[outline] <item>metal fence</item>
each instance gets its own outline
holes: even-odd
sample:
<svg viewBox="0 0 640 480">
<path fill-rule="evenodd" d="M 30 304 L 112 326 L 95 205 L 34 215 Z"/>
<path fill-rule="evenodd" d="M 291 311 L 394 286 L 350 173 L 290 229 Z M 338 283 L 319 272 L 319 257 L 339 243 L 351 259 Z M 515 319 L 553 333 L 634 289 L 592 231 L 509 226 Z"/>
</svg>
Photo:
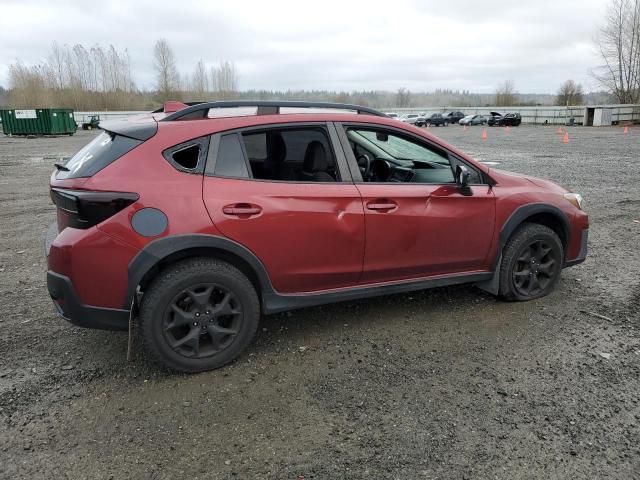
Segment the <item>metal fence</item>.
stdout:
<svg viewBox="0 0 640 480">
<path fill-rule="evenodd" d="M 588 124 L 589 110 L 603 109 L 611 111 L 611 119 L 613 123 L 640 122 L 640 105 L 634 104 L 632 105 L 596 105 L 559 107 L 553 106 L 518 107 L 434 107 L 386 109 L 385 112 L 394 112 L 400 115 L 407 113 L 425 113 L 429 115 L 433 113 L 441 113 L 453 111 L 459 111 L 467 115 L 473 115 L 480 114 L 488 117 L 492 111 L 504 113 L 520 113 L 523 123 L 532 124 L 544 124 L 565 125 L 572 117 L 575 124 Z"/>
<path fill-rule="evenodd" d="M 544 124 L 563 125 L 573 118 L 576 124 L 584 124 L 588 113 L 589 109 L 606 109 L 611 110 L 611 119 L 613 123 L 640 122 L 640 105 L 598 105 L 562 107 L 550 106 L 520 107 L 437 107 L 382 109 L 386 112 L 394 112 L 399 114 L 412 113 L 442 113 L 452 111 L 460 111 L 467 115 L 478 114 L 489 116 L 491 111 L 520 113 L 523 123 L 532 124 Z M 86 121 L 93 115 L 99 115 L 102 121 L 125 119 L 129 117 L 149 113 L 142 111 L 86 111 L 74 113 L 75 120 L 80 124 Z"/>
</svg>

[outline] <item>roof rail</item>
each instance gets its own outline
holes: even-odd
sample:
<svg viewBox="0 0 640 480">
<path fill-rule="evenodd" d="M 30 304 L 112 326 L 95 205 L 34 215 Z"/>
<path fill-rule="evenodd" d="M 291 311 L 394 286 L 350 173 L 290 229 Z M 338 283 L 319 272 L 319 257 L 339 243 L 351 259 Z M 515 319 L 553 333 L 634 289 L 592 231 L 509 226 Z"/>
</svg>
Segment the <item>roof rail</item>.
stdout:
<svg viewBox="0 0 640 480">
<path fill-rule="evenodd" d="M 349 110 L 357 112 L 359 114 L 367 114 L 377 116 L 386 117 L 387 115 L 377 110 L 366 107 L 356 105 L 325 102 L 281 101 L 261 101 L 241 100 L 239 101 L 229 101 L 207 102 L 198 103 L 192 102 L 186 103 L 188 107 L 170 114 L 159 121 L 172 121 L 182 119 L 202 119 L 207 118 L 209 109 L 222 108 L 251 107 L 257 107 L 257 115 L 264 115 L 279 114 L 281 108 L 299 108 Z"/>
</svg>

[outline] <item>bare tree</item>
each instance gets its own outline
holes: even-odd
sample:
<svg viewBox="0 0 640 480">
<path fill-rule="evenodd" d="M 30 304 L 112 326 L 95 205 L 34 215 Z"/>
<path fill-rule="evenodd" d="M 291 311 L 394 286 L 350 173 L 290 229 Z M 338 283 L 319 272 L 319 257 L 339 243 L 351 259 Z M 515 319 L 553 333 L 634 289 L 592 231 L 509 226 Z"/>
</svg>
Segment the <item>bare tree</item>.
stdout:
<svg viewBox="0 0 640 480">
<path fill-rule="evenodd" d="M 238 89 L 238 78 L 235 66 L 233 62 L 223 61 L 218 66 L 211 69 L 212 85 L 217 97 L 223 99 L 230 99 L 236 97 Z"/>
<path fill-rule="evenodd" d="M 554 103 L 559 106 L 580 105 L 583 103 L 583 89 L 581 84 L 577 83 L 570 79 L 564 82 L 559 89 Z"/>
<path fill-rule="evenodd" d="M 171 99 L 177 99 L 176 95 L 179 89 L 179 76 L 176 65 L 176 61 L 174 53 L 167 41 L 165 39 L 161 39 L 156 42 L 154 49 L 154 64 L 157 74 L 157 90 L 160 101 L 165 101 Z"/>
<path fill-rule="evenodd" d="M 209 80 L 204 63 L 201 58 L 196 65 L 192 76 L 191 83 L 191 88 L 193 92 L 197 97 L 198 101 L 204 99 L 205 94 L 209 91 Z"/>
<path fill-rule="evenodd" d="M 602 27 L 598 40 L 599 50 L 604 64 L 594 72 L 594 75 L 607 90 L 616 98 L 619 103 L 640 103 L 640 0 L 611 0 L 606 18 L 606 24 Z"/>
<path fill-rule="evenodd" d="M 52 100 L 50 90 L 47 84 L 47 79 L 50 78 L 45 66 L 37 66 L 27 67 L 19 61 L 9 66 L 10 105 L 20 108 L 28 108 L 36 105 L 47 107 L 52 106 Z"/>
<path fill-rule="evenodd" d="M 111 46 L 106 51 L 99 44 L 88 49 L 82 45 L 63 46 L 53 43 L 47 61 L 41 65 L 26 67 L 19 60 L 10 66 L 10 80 L 12 87 L 9 94 L 9 104 L 16 106 L 56 106 L 72 107 L 76 109 L 130 109 L 138 105 L 142 106 L 132 77 L 130 59 L 127 51 L 122 52 Z"/>
<path fill-rule="evenodd" d="M 410 106 L 411 95 L 410 91 L 403 87 L 398 89 L 396 96 L 396 106 L 400 108 L 406 108 Z"/>
<path fill-rule="evenodd" d="M 516 97 L 515 88 L 513 80 L 506 80 L 496 88 L 495 101 L 495 106 L 512 106 L 516 104 Z"/>
</svg>

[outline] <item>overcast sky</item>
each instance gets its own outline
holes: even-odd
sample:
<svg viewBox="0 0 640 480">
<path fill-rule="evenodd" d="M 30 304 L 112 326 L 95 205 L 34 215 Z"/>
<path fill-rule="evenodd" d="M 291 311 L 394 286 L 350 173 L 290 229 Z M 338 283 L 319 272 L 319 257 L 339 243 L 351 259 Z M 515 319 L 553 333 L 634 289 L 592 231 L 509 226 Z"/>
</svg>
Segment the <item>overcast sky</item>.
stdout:
<svg viewBox="0 0 640 480">
<path fill-rule="evenodd" d="M 18 58 L 26 64 L 36 64 L 46 59 L 51 43 L 114 46 L 129 51 L 138 88 L 154 88 L 152 53 L 154 42 L 161 37 L 166 38 L 175 51 L 181 73 L 191 72 L 199 58 L 212 65 L 222 60 L 235 61 L 241 89 L 320 89 L 343 90 L 408 88 L 414 91 L 428 91 L 438 88 L 466 89 L 473 92 L 492 93 L 503 79 L 513 79 L 517 90 L 523 93 L 555 93 L 560 83 L 569 78 L 579 81 L 589 90 L 597 88 L 588 71 L 600 63 L 593 42 L 604 15 L 608 0 L 563 0 L 509 1 L 505 0 L 413 1 L 409 0 L 365 1 L 289 1 L 103 0 L 0 0 L 0 85 L 8 86 L 8 66 Z"/>
</svg>

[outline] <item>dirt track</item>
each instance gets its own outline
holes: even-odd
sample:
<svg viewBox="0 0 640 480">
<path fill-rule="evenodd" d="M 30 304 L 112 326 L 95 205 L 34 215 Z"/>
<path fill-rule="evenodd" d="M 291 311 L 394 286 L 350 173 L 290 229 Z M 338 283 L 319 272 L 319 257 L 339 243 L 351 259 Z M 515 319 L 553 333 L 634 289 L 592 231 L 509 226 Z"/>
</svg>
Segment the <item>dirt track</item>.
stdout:
<svg viewBox="0 0 640 480">
<path fill-rule="evenodd" d="M 500 168 L 550 178 L 584 194 L 591 220 L 590 255 L 583 265 L 564 271 L 558 290 L 548 297 L 529 303 L 504 303 L 472 287 L 456 287 L 303 310 L 265 318 L 257 340 L 237 362 L 221 370 L 192 376 L 168 375 L 138 356 L 126 363 L 127 334 L 78 329 L 55 317 L 44 281 L 43 237 L 54 213 L 46 190 L 53 163 L 79 149 L 94 133 L 81 132 L 72 138 L 32 139 L 0 138 L 0 478 L 5 478 L 276 479 L 312 479 L 640 478 L 640 186 L 640 128 L 625 137 L 621 128 L 569 128 L 570 144 L 564 145 L 551 126 L 488 130 L 488 141 L 481 141 L 481 128 L 442 127 L 431 130 L 482 160 L 501 162 Z"/>
</svg>

